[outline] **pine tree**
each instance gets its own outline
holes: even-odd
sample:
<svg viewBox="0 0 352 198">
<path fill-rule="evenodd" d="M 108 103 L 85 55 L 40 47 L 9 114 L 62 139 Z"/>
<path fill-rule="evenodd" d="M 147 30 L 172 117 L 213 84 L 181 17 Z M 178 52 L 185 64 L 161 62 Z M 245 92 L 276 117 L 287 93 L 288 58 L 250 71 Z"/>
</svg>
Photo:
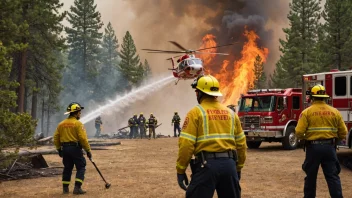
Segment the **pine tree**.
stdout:
<svg viewBox="0 0 352 198">
<path fill-rule="evenodd" d="M 11 58 L 8 53 L 7 48 L 3 46 L 2 42 L 0 40 L 0 130 L 0 159 L 5 159 L 2 152 L 5 147 L 23 146 L 31 142 L 33 136 L 35 131 L 36 121 L 31 118 L 27 113 L 17 114 L 11 112 L 10 109 L 16 105 L 16 94 L 12 89 L 20 84 L 10 80 L 11 64 Z M 8 161 L 4 160 L 0 160 L 0 167 L 2 168 L 7 166 Z M 3 23 L 2 19 L 0 19 L 0 23 Z"/>
<path fill-rule="evenodd" d="M 258 54 L 254 63 L 254 67 L 253 71 L 255 76 L 254 89 L 261 89 L 265 87 L 266 76 L 263 70 L 264 70 L 264 64 L 262 59 Z"/>
<path fill-rule="evenodd" d="M 98 76 L 97 86 L 101 88 L 96 90 L 99 96 L 95 97 L 99 100 L 97 101 L 101 101 L 105 98 L 113 97 L 117 92 L 122 90 L 120 86 L 117 85 L 120 83 L 120 75 L 118 72 L 118 65 L 119 59 L 118 61 L 119 56 L 118 51 L 119 44 L 114 31 L 110 21 L 105 29 L 104 37 L 103 35 L 102 51 L 101 55 L 102 59 L 102 66 Z M 101 87 L 105 87 L 102 90 Z"/>
<path fill-rule="evenodd" d="M 94 5 L 94 0 L 74 0 L 74 6 L 70 6 L 70 11 L 67 19 L 71 26 L 65 28 L 67 35 L 67 40 L 70 49 L 68 57 L 70 66 L 71 66 L 66 72 L 66 77 L 69 82 L 66 85 L 66 90 L 72 93 L 76 92 L 78 87 L 83 87 L 86 89 L 86 93 L 94 94 L 95 77 L 97 76 L 100 63 L 99 55 L 101 54 L 101 41 L 102 35 L 99 31 L 103 25 L 101 21 L 101 15 L 97 10 L 96 12 L 97 5 Z"/>
<path fill-rule="evenodd" d="M 118 57 L 118 49 L 119 47 L 118 40 L 116 37 L 115 32 L 112 27 L 110 21 L 105 29 L 105 33 L 103 37 L 102 50 L 102 61 L 103 65 L 102 67 L 104 71 L 108 73 L 114 69 L 117 69 Z"/>
<path fill-rule="evenodd" d="M 152 72 L 148 61 L 146 60 L 148 59 L 145 59 L 144 64 L 144 76 L 147 77 L 151 77 L 152 76 Z"/>
<path fill-rule="evenodd" d="M 320 8 L 319 6 L 320 0 L 294 0 L 289 4 L 290 10 L 288 17 L 291 28 L 284 28 L 283 30 L 286 35 L 286 40 L 279 39 L 281 45 L 280 50 L 283 54 L 276 65 L 276 71 L 271 79 L 277 87 L 300 87 L 302 80 L 302 75 L 306 73 L 311 73 L 318 70 L 318 64 L 316 50 L 317 35 L 319 27 L 319 22 L 318 24 Z"/>
<path fill-rule="evenodd" d="M 142 81 L 141 76 L 143 76 L 144 71 L 141 66 L 139 55 L 137 55 L 137 51 L 133 40 L 131 34 L 127 31 L 123 39 L 123 43 L 121 47 L 122 47 L 120 54 L 121 60 L 118 67 L 120 72 L 122 73 L 123 78 L 127 79 L 130 85 L 134 86 L 138 84 L 138 83 Z"/>
<path fill-rule="evenodd" d="M 326 57 L 324 61 L 325 63 L 325 68 L 327 69 L 331 68 L 344 69 L 351 67 L 352 57 L 351 58 L 352 48 L 352 42 L 351 38 L 352 34 L 351 32 L 352 28 L 352 2 L 349 0 L 327 0 L 325 4 L 325 8 L 322 15 L 325 20 L 325 24 L 323 26 L 324 31 L 327 36 L 323 39 L 321 39 L 321 47 L 322 57 Z"/>
</svg>

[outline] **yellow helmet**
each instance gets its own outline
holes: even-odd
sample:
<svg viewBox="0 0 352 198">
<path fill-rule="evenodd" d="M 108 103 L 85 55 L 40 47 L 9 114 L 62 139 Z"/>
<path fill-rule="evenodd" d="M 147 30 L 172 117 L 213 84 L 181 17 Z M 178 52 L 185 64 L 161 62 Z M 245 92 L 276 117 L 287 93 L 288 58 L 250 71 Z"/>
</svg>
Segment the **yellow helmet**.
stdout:
<svg viewBox="0 0 352 198">
<path fill-rule="evenodd" d="M 143 112 L 141 112 L 140 115 L 143 115 Z"/>
<path fill-rule="evenodd" d="M 73 112 L 79 111 L 83 109 L 84 109 L 84 107 L 80 105 L 80 104 L 76 102 L 73 102 L 69 104 L 66 110 L 66 113 L 64 113 L 65 115 Z"/>
<path fill-rule="evenodd" d="M 203 75 L 205 76 L 201 76 L 194 80 L 194 81 L 191 86 L 193 88 L 203 92 L 204 93 L 208 95 L 215 96 L 222 96 L 222 93 L 219 91 L 220 87 L 218 80 L 214 77 L 210 75 Z"/>
<path fill-rule="evenodd" d="M 326 90 L 324 86 L 318 84 L 318 85 L 313 86 L 311 90 L 311 93 L 310 93 L 312 97 L 327 98 L 329 98 L 329 95 L 326 94 Z"/>
</svg>

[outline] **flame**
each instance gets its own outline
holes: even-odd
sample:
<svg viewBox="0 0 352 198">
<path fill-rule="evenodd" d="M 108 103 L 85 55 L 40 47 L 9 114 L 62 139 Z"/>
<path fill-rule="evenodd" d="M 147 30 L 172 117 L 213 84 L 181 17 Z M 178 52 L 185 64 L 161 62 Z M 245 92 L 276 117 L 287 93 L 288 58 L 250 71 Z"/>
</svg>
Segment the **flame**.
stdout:
<svg viewBox="0 0 352 198">
<path fill-rule="evenodd" d="M 254 31 L 248 31 L 245 27 L 244 35 L 247 39 L 242 48 L 241 55 L 241 59 L 232 61 L 228 60 L 223 61 L 219 72 L 214 72 L 216 69 L 209 64 L 214 60 L 215 55 L 211 54 L 202 54 L 201 57 L 204 63 L 205 67 L 205 71 L 216 77 L 220 83 L 221 92 L 224 94 L 223 98 L 222 103 L 226 105 L 233 104 L 237 104 L 241 94 L 246 93 L 248 89 L 254 86 L 255 79 L 254 68 L 254 64 L 257 56 L 259 55 L 265 64 L 269 51 L 267 48 L 259 48 L 256 42 L 259 37 Z M 209 47 L 216 46 L 215 36 L 207 34 L 203 39 L 203 43 L 202 47 Z M 212 52 L 216 52 L 216 50 L 211 48 Z M 234 57 L 229 58 L 233 59 Z"/>
<path fill-rule="evenodd" d="M 217 44 L 215 41 L 215 36 L 211 34 L 207 34 L 203 37 L 202 42 L 202 44 L 200 48 L 200 49 L 207 48 L 215 47 Z M 199 56 L 202 60 L 204 64 L 205 65 L 209 65 L 212 61 L 216 55 L 217 54 L 204 54 L 200 53 Z M 216 52 L 216 48 L 211 48 L 213 49 L 202 50 L 201 52 L 217 53 Z M 207 73 L 212 73 L 210 67 L 206 68 L 204 68 L 206 74 Z"/>
</svg>

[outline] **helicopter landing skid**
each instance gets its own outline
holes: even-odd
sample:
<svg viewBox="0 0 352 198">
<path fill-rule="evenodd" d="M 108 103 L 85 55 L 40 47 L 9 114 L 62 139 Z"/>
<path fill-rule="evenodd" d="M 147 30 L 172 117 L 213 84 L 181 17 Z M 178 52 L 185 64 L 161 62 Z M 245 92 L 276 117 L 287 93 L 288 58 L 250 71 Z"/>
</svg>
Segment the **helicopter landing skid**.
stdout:
<svg viewBox="0 0 352 198">
<path fill-rule="evenodd" d="M 177 85 L 177 83 L 178 83 L 180 79 L 178 79 L 175 81 L 175 85 Z"/>
</svg>

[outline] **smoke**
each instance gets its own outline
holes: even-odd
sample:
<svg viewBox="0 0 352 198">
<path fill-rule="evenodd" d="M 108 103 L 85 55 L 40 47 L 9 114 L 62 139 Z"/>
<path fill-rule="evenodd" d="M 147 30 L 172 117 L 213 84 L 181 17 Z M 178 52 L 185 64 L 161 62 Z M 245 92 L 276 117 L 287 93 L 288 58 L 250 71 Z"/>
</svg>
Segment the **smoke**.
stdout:
<svg viewBox="0 0 352 198">
<path fill-rule="evenodd" d="M 269 48 L 269 56 L 265 65 L 265 73 L 272 73 L 279 56 L 279 38 L 285 38 L 281 28 L 288 27 L 288 22 L 287 18 L 289 1 L 277 0 L 177 0 L 150 0 L 146 1 L 134 0 L 105 0 L 96 2 L 98 11 L 100 11 L 105 25 L 111 22 L 120 43 L 126 31 L 130 31 L 136 45 L 137 49 L 148 48 L 171 50 L 177 50 L 175 46 L 171 45 L 168 41 L 176 41 L 188 49 L 196 49 L 201 46 L 203 36 L 210 33 L 215 35 L 218 45 L 237 42 L 239 43 L 231 47 L 218 48 L 218 52 L 231 53 L 234 59 L 238 59 L 245 39 L 243 33 L 245 24 L 251 30 L 255 30 L 260 37 L 259 46 Z M 116 132 L 117 127 L 124 127 L 131 116 L 143 112 L 146 117 L 152 112 L 157 118 L 160 123 L 164 123 L 155 132 L 172 136 L 173 130 L 170 125 L 174 110 L 178 112 L 182 120 L 191 108 L 197 103 L 194 91 L 190 88 L 191 80 L 181 80 L 177 86 L 170 84 L 140 100 L 134 102 L 112 114 L 103 113 L 102 117 L 104 124 L 104 132 Z M 154 76 L 165 73 L 171 64 L 167 59 L 171 55 L 159 54 L 149 54 L 144 51 L 138 50 L 141 60 L 147 59 L 150 64 Z M 73 0 L 62 0 L 66 11 L 73 4 Z M 92 122 L 87 122 L 86 127 L 90 134 L 94 134 L 94 127 Z M 94 112 L 96 105 L 89 104 L 85 110 Z M 222 57 L 216 56 L 219 61 L 219 70 Z"/>
</svg>

